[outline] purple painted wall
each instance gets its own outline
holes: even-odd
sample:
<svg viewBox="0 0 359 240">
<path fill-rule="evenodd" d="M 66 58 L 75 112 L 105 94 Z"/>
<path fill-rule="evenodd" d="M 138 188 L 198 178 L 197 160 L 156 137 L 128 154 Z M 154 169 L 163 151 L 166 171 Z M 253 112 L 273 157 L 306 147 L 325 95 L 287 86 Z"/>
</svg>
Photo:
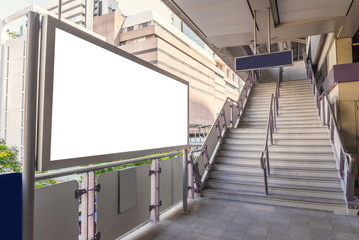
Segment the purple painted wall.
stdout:
<svg viewBox="0 0 359 240">
<path fill-rule="evenodd" d="M 323 89 L 327 92 L 333 87 L 334 87 L 335 83 L 346 82 L 359 81 L 359 62 L 355 63 L 337 65 L 334 65 L 323 83 Z"/>
</svg>

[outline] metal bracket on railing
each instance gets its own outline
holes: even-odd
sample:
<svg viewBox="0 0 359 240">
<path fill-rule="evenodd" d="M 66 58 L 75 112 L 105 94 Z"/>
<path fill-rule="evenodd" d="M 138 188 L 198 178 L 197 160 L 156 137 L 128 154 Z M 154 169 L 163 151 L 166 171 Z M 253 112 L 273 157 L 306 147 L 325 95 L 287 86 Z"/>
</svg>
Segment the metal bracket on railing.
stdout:
<svg viewBox="0 0 359 240">
<path fill-rule="evenodd" d="M 94 237 L 94 240 L 100 240 L 101 236 L 101 232 L 97 232 Z"/>
<path fill-rule="evenodd" d="M 98 184 L 94 186 L 94 191 L 96 192 L 100 192 L 101 190 L 101 184 Z"/>
<path fill-rule="evenodd" d="M 194 186 L 195 192 L 200 193 L 201 187 L 202 186 L 201 177 L 199 170 L 198 162 L 194 164 L 193 165 L 193 169 L 194 181 L 195 185 Z"/>
<path fill-rule="evenodd" d="M 210 168 L 210 161 L 207 148 L 207 147 L 206 143 L 203 147 L 202 151 L 201 153 L 204 159 L 205 165 L 204 165 L 207 170 L 211 169 Z"/>
<path fill-rule="evenodd" d="M 194 186 L 188 186 L 188 190 L 190 190 L 194 189 Z"/>
<path fill-rule="evenodd" d="M 83 195 L 83 194 L 87 193 L 87 190 L 85 189 L 77 189 L 79 190 L 75 190 L 75 198 L 77 199 Z"/>
<path fill-rule="evenodd" d="M 155 172 L 161 173 L 161 169 L 160 167 L 158 171 L 154 170 L 149 170 L 149 176 L 152 176 L 150 175 L 157 173 Z"/>
<path fill-rule="evenodd" d="M 223 119 L 223 126 L 222 124 L 223 129 L 226 129 L 227 127 L 226 118 L 224 109 L 221 114 L 221 115 Z"/>
<path fill-rule="evenodd" d="M 150 212 L 157 207 L 163 206 L 162 205 L 162 201 L 160 200 L 158 205 L 151 205 L 149 206 L 149 210 Z"/>
<path fill-rule="evenodd" d="M 219 143 L 220 142 L 222 141 L 221 130 L 219 123 L 218 121 L 216 124 L 218 138 Z"/>
<path fill-rule="evenodd" d="M 334 122 L 333 117 L 331 121 L 330 132 L 330 138 L 332 143 L 334 144 Z"/>
</svg>

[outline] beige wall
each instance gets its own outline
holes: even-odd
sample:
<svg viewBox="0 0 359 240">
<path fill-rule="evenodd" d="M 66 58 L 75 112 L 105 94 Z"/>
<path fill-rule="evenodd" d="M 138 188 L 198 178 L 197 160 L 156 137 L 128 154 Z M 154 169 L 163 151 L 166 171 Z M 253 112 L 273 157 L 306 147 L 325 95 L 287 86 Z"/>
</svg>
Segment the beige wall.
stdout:
<svg viewBox="0 0 359 240">
<path fill-rule="evenodd" d="M 342 39 L 338 39 L 336 40 L 337 50 L 337 64 L 341 64 L 352 63 L 352 39 L 350 38 L 344 38 Z"/>
<path fill-rule="evenodd" d="M 95 17 L 93 21 L 94 22 L 93 27 L 93 31 L 105 37 L 106 37 L 106 41 L 116 46 L 119 45 L 120 37 L 120 31 L 122 26 L 125 19 L 122 15 L 115 12 L 113 12 L 100 16 Z"/>
</svg>

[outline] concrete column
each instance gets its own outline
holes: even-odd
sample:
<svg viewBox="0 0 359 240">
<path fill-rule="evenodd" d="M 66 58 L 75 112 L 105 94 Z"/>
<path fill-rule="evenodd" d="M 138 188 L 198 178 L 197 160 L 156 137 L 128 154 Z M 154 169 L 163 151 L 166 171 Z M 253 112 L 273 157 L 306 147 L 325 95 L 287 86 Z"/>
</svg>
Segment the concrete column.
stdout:
<svg viewBox="0 0 359 240">
<path fill-rule="evenodd" d="M 352 39 L 350 38 L 344 38 L 340 39 L 337 39 L 336 42 L 337 64 L 343 64 L 352 63 Z"/>
</svg>

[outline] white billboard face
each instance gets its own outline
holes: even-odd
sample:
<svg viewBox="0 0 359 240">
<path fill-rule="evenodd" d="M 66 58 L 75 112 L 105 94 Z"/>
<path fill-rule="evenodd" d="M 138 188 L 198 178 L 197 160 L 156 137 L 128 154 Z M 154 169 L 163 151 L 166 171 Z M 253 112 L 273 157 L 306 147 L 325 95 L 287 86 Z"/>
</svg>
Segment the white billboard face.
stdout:
<svg viewBox="0 0 359 240">
<path fill-rule="evenodd" d="M 54 44 L 50 45 L 47 37 L 47 51 L 53 51 L 53 57 L 46 56 L 46 65 L 52 67 L 52 74 L 46 73 L 47 69 L 43 70 L 44 76 L 40 95 L 44 96 L 40 113 L 40 170 L 45 170 L 77 165 L 84 165 L 89 163 L 116 160 L 122 157 L 136 157 L 151 153 L 178 149 L 188 145 L 188 85 L 182 81 L 174 80 L 170 74 L 164 74 L 157 68 L 132 56 L 131 60 L 122 51 L 101 41 L 101 45 L 109 46 L 110 50 L 96 44 L 72 33 L 63 27 L 55 26 L 51 29 L 51 20 L 47 25 L 48 34 L 54 33 Z M 52 94 L 47 93 L 51 85 Z M 53 66 L 49 61 L 53 60 Z"/>
</svg>

